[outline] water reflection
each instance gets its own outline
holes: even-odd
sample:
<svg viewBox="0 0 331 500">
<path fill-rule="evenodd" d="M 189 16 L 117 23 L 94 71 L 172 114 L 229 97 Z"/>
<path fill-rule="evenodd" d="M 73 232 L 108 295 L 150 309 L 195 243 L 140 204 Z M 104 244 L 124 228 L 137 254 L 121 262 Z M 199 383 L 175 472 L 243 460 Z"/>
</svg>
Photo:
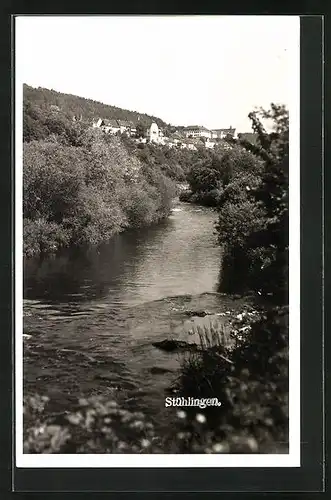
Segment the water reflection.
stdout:
<svg viewBox="0 0 331 500">
<path fill-rule="evenodd" d="M 213 223 L 216 216 L 209 210 L 196 210 L 188 205 L 181 204 L 169 219 L 155 226 L 135 231 L 131 231 L 115 236 L 111 241 L 96 248 L 67 250 L 55 257 L 29 259 L 25 262 L 24 273 L 24 294 L 26 299 L 40 300 L 45 303 L 79 303 L 92 300 L 97 301 L 101 299 L 114 305 L 133 305 L 175 295 L 201 293 L 215 289 L 215 278 L 219 269 L 220 252 L 213 234 Z"/>
<path fill-rule="evenodd" d="M 25 386 L 36 392 L 60 394 L 62 398 L 77 394 L 107 393 L 114 384 L 130 389 L 143 410 L 154 412 L 158 416 L 164 405 L 164 391 L 173 381 L 174 372 L 178 369 L 179 358 L 157 349 L 151 344 L 170 335 L 177 338 L 191 327 L 184 310 L 205 309 L 216 312 L 221 307 L 230 307 L 216 294 L 210 292 L 216 291 L 220 262 L 220 249 L 212 230 L 217 215 L 210 210 L 179 203 L 169 218 L 160 224 L 137 231 L 129 231 L 115 237 L 109 242 L 98 247 L 63 251 L 59 256 L 40 259 L 27 259 L 24 269 L 24 328 L 29 337 L 28 344 L 36 355 L 29 351 L 25 358 Z M 156 367 L 165 369 L 165 373 L 157 376 L 152 371 Z"/>
</svg>

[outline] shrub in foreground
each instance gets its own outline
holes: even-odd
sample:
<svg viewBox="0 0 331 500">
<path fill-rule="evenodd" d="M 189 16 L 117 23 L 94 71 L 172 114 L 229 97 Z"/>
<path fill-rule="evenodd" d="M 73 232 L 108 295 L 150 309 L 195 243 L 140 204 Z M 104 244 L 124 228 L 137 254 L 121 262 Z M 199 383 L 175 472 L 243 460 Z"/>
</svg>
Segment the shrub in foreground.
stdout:
<svg viewBox="0 0 331 500">
<path fill-rule="evenodd" d="M 43 412 L 48 401 L 47 397 L 34 396 L 26 398 L 24 416 L 26 420 L 24 440 L 24 453 L 139 453 L 148 452 L 151 447 L 157 448 L 157 440 L 152 423 L 147 421 L 144 415 L 139 412 L 132 412 L 119 407 L 116 401 L 107 401 L 99 397 L 92 397 L 88 400 L 80 399 L 74 411 L 54 417 L 43 417 Z"/>
<path fill-rule="evenodd" d="M 260 319 L 245 324 L 243 314 L 237 326 L 232 330 L 235 343 L 221 346 L 216 342 L 212 347 L 204 345 L 202 350 L 184 358 L 180 375 L 175 386 L 177 393 L 184 397 L 209 398 L 217 398 L 222 403 L 221 407 L 208 407 L 203 411 L 207 422 L 204 428 L 207 433 L 199 438 L 204 443 L 206 438 L 211 444 L 211 436 L 227 450 L 231 450 L 232 437 L 249 440 L 257 444 L 252 447 L 261 452 L 267 450 L 286 451 L 288 446 L 288 316 L 286 308 L 262 312 Z M 193 407 L 188 407 L 185 413 L 188 427 L 199 411 Z"/>
<path fill-rule="evenodd" d="M 243 145 L 252 152 L 264 166 L 255 178 L 244 170 L 239 178 L 234 177 L 223 192 L 218 206 L 219 218 L 217 229 L 220 243 L 225 251 L 222 266 L 222 291 L 253 290 L 279 304 L 288 304 L 288 162 L 289 130 L 288 113 L 285 107 L 272 104 L 269 111 L 260 110 L 250 114 L 253 129 L 257 136 L 256 144 L 250 144 L 246 141 Z M 273 132 L 267 133 L 263 125 L 264 119 L 273 122 Z"/>
</svg>

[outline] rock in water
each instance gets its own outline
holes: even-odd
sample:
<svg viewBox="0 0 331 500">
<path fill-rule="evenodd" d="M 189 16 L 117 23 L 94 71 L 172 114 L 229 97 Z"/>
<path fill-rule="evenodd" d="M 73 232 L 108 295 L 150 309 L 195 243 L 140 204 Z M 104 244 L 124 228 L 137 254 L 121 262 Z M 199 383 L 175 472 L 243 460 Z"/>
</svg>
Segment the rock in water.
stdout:
<svg viewBox="0 0 331 500">
<path fill-rule="evenodd" d="M 166 339 L 161 341 L 153 343 L 152 345 L 160 349 L 168 352 L 172 352 L 181 349 L 194 349 L 198 347 L 194 344 L 190 344 L 184 341 L 177 340 L 173 339 Z"/>
<path fill-rule="evenodd" d="M 155 366 L 153 366 L 150 370 L 151 373 L 154 374 L 163 374 L 168 373 L 173 371 L 171 370 L 166 368 Z"/>
<path fill-rule="evenodd" d="M 185 314 L 191 317 L 194 316 L 200 317 L 204 317 L 211 314 L 210 312 L 203 310 L 196 310 L 198 311 L 191 310 L 187 310 L 189 311 L 185 311 Z"/>
</svg>

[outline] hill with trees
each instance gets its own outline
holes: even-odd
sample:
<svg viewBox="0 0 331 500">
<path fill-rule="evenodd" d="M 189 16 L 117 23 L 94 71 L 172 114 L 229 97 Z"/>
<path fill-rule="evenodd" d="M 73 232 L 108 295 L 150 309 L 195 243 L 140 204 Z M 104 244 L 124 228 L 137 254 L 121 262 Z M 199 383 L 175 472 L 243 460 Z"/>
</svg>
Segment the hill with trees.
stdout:
<svg viewBox="0 0 331 500">
<path fill-rule="evenodd" d="M 134 111 L 127 110 L 114 106 L 104 104 L 100 102 L 69 94 L 66 94 L 40 87 L 34 88 L 24 83 L 23 88 L 24 116 L 24 130 L 25 140 L 38 139 L 48 136 L 47 130 L 50 117 L 60 117 L 61 121 L 71 121 L 75 118 L 80 120 L 85 124 L 90 123 L 97 118 L 133 121 L 136 125 L 139 121 L 144 128 L 150 126 L 152 122 L 156 122 L 159 127 L 166 128 L 167 124 L 159 118 Z M 36 120 L 39 122 L 39 136 L 30 138 L 29 128 L 31 128 Z"/>
<path fill-rule="evenodd" d="M 151 147 L 146 149 L 146 155 L 128 138 L 110 136 L 91 126 L 91 121 L 97 117 L 108 116 L 113 112 L 113 117 L 133 120 L 136 115 L 141 117 L 140 123 L 147 123 L 159 119 L 108 106 L 75 96 L 63 94 L 45 89 L 34 89 L 24 84 L 23 119 L 23 200 L 24 222 L 24 253 L 28 256 L 57 251 L 62 247 L 102 243 L 127 228 L 138 227 L 156 222 L 168 215 L 176 192 L 176 181 L 185 178 L 182 168 L 176 164 L 175 160 L 161 155 Z"/>
</svg>

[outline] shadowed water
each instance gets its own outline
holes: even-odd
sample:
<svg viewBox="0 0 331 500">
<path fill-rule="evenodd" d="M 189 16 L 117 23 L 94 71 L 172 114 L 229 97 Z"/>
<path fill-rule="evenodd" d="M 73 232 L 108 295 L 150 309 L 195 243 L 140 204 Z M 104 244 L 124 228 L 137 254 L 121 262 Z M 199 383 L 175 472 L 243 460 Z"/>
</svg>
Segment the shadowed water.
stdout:
<svg viewBox="0 0 331 500">
<path fill-rule="evenodd" d="M 206 309 L 213 313 L 233 306 L 233 300 L 216 293 L 221 258 L 214 231 L 215 213 L 210 210 L 178 202 L 169 218 L 158 225 L 137 231 L 130 231 L 116 236 L 108 243 L 93 249 L 68 250 L 55 257 L 26 260 L 24 268 L 24 327 L 26 348 L 24 370 L 25 390 L 47 394 L 63 402 L 73 396 L 110 393 L 114 386 L 125 391 L 137 407 L 158 416 L 163 404 L 166 389 L 174 379 L 179 365 L 179 355 L 163 352 L 152 346 L 152 342 L 170 337 L 179 338 L 185 336 L 193 323 L 184 312 L 188 309 Z"/>
</svg>

